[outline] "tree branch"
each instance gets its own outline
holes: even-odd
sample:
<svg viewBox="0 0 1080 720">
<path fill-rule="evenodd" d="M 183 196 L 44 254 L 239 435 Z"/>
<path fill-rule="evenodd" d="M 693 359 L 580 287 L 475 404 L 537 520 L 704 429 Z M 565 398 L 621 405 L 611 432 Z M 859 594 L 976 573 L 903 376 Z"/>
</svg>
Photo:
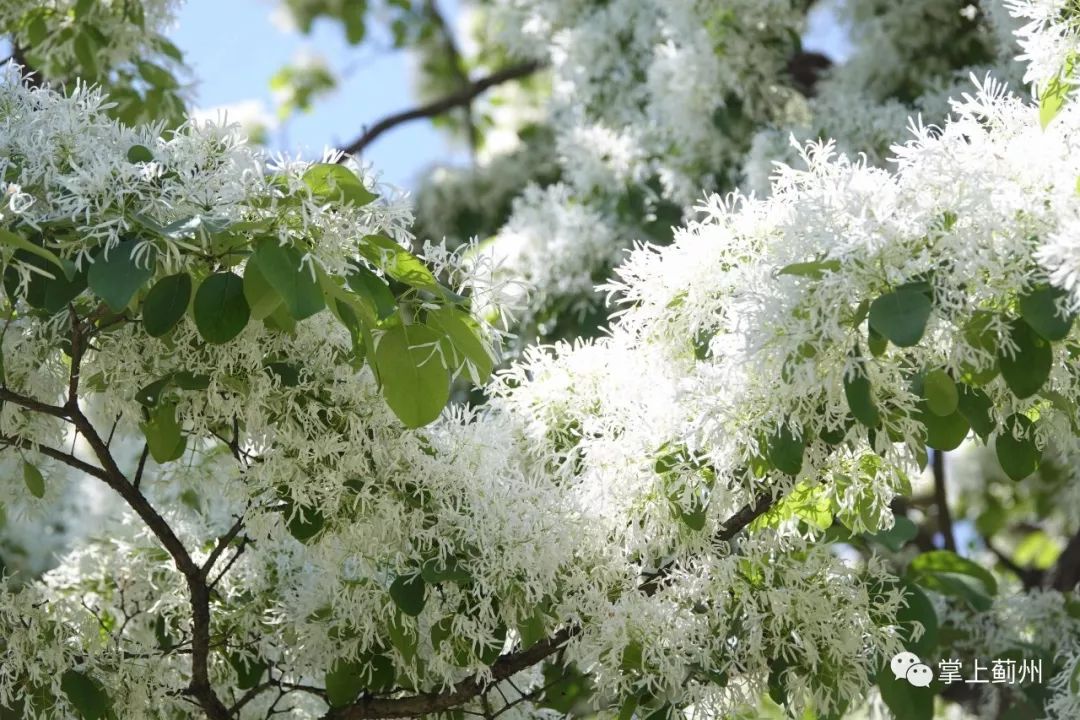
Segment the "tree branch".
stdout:
<svg viewBox="0 0 1080 720">
<path fill-rule="evenodd" d="M 370 720 L 376 718 L 397 718 L 418 717 L 451 709 L 479 696 L 497 683 L 542 661 L 556 652 L 580 631 L 576 626 L 569 626 L 523 650 L 502 656 L 491 667 L 491 680 L 485 682 L 474 677 L 459 682 L 446 692 L 438 693 L 421 693 L 411 696 L 396 698 L 364 698 L 352 705 L 329 713 L 324 716 L 324 720 Z"/>
<path fill-rule="evenodd" d="M 101 473 L 95 475 L 118 493 L 147 526 L 170 555 L 175 565 L 184 578 L 188 587 L 192 612 L 192 650 L 191 655 L 192 677 L 186 692 L 193 697 L 211 720 L 229 720 L 228 710 L 215 693 L 209 680 L 208 663 L 210 648 L 210 626 L 209 591 L 201 570 L 166 520 L 156 510 L 144 495 L 129 481 L 114 459 L 108 445 L 78 405 L 78 379 L 85 347 L 82 325 L 72 312 L 71 335 L 71 375 L 67 401 L 62 411 L 88 443 L 101 466 Z M 45 405 L 45 412 L 52 407 Z"/>
<path fill-rule="evenodd" d="M 1073 590 L 1080 582 L 1080 530 L 1069 541 L 1059 557 L 1053 569 L 1046 574 L 1044 581 L 1045 586 L 1063 592 Z"/>
<path fill-rule="evenodd" d="M 72 455 L 48 446 L 38 444 L 22 438 L 0 435 L 0 444 L 13 446 L 37 452 L 48 457 L 55 459 L 75 469 L 102 480 L 107 477 L 104 470 L 100 468 L 85 462 Z"/>
<path fill-rule="evenodd" d="M 455 39 L 453 29 L 449 26 L 437 5 L 436 0 L 425 0 L 424 11 L 441 34 L 448 65 L 462 87 L 468 87 L 470 79 Z M 479 137 L 473 114 L 472 99 L 464 104 L 465 127 L 471 152 L 475 156 Z"/>
<path fill-rule="evenodd" d="M 329 713 L 322 720 L 372 720 L 376 718 L 395 718 L 416 717 L 452 709 L 484 693 L 497 683 L 539 663 L 559 650 L 581 630 L 577 625 L 569 625 L 549 637 L 523 650 L 501 656 L 491 667 L 491 681 L 483 682 L 474 677 L 461 681 L 447 691 L 439 693 L 419 693 L 415 695 L 395 698 L 364 698 L 349 706 Z M 738 511 L 720 526 L 713 539 L 719 542 L 728 541 L 775 504 L 776 498 L 770 493 L 764 493 Z M 661 569 L 638 589 L 644 592 L 654 591 L 659 580 L 671 566 Z"/>
<path fill-rule="evenodd" d="M 437 116 L 455 108 L 467 105 L 488 89 L 510 81 L 526 77 L 534 73 L 543 66 L 538 62 L 533 61 L 507 67 L 475 81 L 458 91 L 439 99 L 412 109 L 387 116 L 370 127 L 358 138 L 342 149 L 347 155 L 359 155 L 376 139 L 384 133 L 401 124 L 419 119 Z"/>
<path fill-rule="evenodd" d="M 947 500 L 946 479 L 944 465 L 944 452 L 934 449 L 932 459 L 932 468 L 934 479 L 934 489 L 935 501 L 938 511 L 938 528 L 942 535 L 945 549 L 954 552 L 957 548 L 951 515 Z"/>
</svg>

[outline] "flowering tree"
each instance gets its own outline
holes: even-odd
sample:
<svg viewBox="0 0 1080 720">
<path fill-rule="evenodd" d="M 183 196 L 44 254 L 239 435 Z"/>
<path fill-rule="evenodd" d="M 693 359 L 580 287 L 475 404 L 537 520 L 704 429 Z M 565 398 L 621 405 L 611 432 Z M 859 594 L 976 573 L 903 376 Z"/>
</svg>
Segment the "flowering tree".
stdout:
<svg viewBox="0 0 1080 720">
<path fill-rule="evenodd" d="M 434 3 L 391 2 L 369 18 L 365 3 L 286 3 L 304 27 L 320 14 L 340 19 L 349 40 L 362 42 L 367 25 L 391 17 L 398 40 L 423 56 L 425 104 L 367 129 L 348 149 L 354 156 L 399 121 L 445 115 L 478 153 L 472 170 L 435 172 L 420 193 L 416 224 L 404 197 L 357 160 L 332 151 L 315 164 L 268 156 L 230 127 L 185 118 L 182 57 L 160 33 L 173 14 L 169 1 L 5 3 L 0 21 L 14 48 L 0 84 L 0 259 L 3 265 L 0 419 L 6 519 L 0 553 L 7 569 L 0 595 L 0 718 L 371 718 L 495 716 L 718 717 L 1077 718 L 1080 709 L 1080 486 L 1071 470 L 1080 449 L 1080 340 L 1073 316 L 1080 307 L 1080 109 L 1071 97 L 1080 15 L 1072 0 L 845 2 L 856 47 L 842 66 L 799 47 L 811 2 L 731 0 L 494 0 L 477 4 L 476 47 L 462 52 Z M 449 403 L 455 387 L 480 387 L 483 402 Z"/>
</svg>

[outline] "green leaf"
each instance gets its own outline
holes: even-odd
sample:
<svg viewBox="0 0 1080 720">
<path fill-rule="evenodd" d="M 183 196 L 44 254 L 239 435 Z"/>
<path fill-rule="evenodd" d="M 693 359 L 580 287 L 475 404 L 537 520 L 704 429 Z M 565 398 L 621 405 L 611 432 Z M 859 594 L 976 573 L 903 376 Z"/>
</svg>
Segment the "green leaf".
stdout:
<svg viewBox="0 0 1080 720">
<path fill-rule="evenodd" d="M 359 295 L 367 298 L 376 309 L 379 321 L 390 317 L 397 309 L 397 302 L 386 282 L 374 273 L 364 267 L 359 267 L 351 270 L 346 279 L 350 288 Z"/>
<path fill-rule="evenodd" d="M 439 285 L 435 277 L 421 260 L 390 238 L 380 235 L 367 235 L 360 242 L 358 251 L 361 256 L 384 271 L 393 279 L 417 288 L 438 291 Z"/>
<path fill-rule="evenodd" d="M 143 61 L 136 61 L 136 65 L 142 78 L 152 85 L 159 89 L 164 90 L 171 89 L 177 87 L 177 82 L 170 72 L 155 64 Z"/>
<path fill-rule="evenodd" d="M 786 474 L 793 476 L 798 475 L 802 467 L 803 455 L 805 448 L 805 440 L 794 435 L 786 424 L 768 439 L 767 447 L 768 459 L 775 468 Z"/>
<path fill-rule="evenodd" d="M 948 451 L 957 448 L 963 441 L 970 430 L 970 426 L 965 416 L 959 412 L 955 412 L 945 417 L 939 416 L 921 407 L 918 418 L 926 429 L 926 444 L 935 450 Z"/>
<path fill-rule="evenodd" d="M 868 328 L 868 348 L 874 358 L 881 357 L 887 349 L 888 341 L 885 337 L 872 328 Z"/>
<path fill-rule="evenodd" d="M 128 149 L 126 157 L 128 161 L 134 164 L 150 162 L 154 161 L 154 156 L 151 150 L 145 146 L 137 144 L 132 146 Z"/>
<path fill-rule="evenodd" d="M 369 191 L 354 173 L 341 165 L 328 163 L 318 163 L 310 166 L 303 176 L 303 180 L 310 189 L 314 197 L 321 200 L 361 206 L 366 205 L 375 200 L 378 196 Z"/>
<path fill-rule="evenodd" d="M 837 272 L 841 269 L 841 264 L 839 260 L 821 260 L 823 261 L 804 262 L 791 264 L 784 267 L 777 271 L 776 275 L 789 275 L 807 277 L 815 279 L 819 279 L 827 272 Z"/>
<path fill-rule="evenodd" d="M 415 617 L 421 613 L 424 607 L 426 598 L 426 583 L 420 574 L 405 576 L 399 576 L 394 580 L 389 589 L 390 596 L 398 607 L 404 614 Z"/>
<path fill-rule="evenodd" d="M 33 254 L 55 266 L 70 281 L 74 275 L 72 266 L 44 247 L 35 244 L 15 233 L 5 229 L 0 229 L 0 244 Z"/>
<path fill-rule="evenodd" d="M 547 631 L 546 614 L 541 606 L 535 606 L 530 613 L 522 622 L 518 629 L 521 640 L 521 649 L 527 649 L 546 637 Z"/>
<path fill-rule="evenodd" d="M 310 268 L 302 267 L 302 254 L 293 247 L 280 245 L 275 238 L 262 238 L 256 245 L 254 260 L 265 279 L 282 299 L 294 319 L 300 321 L 321 311 L 326 306 L 322 291 Z"/>
<path fill-rule="evenodd" d="M 923 335 L 932 307 L 931 299 L 922 291 L 912 288 L 901 288 L 876 298 L 870 305 L 869 318 L 870 327 L 899 347 L 910 347 L 916 345 Z"/>
<path fill-rule="evenodd" d="M 1034 331 L 1029 324 L 1020 318 L 1011 323 L 1010 337 L 1017 350 L 1012 356 L 1002 348 L 998 348 L 998 364 L 1006 384 L 1017 398 L 1027 398 L 1036 393 L 1048 379 L 1053 361 L 1053 351 L 1051 345 Z"/>
<path fill-rule="evenodd" d="M 49 29 L 44 17 L 43 9 L 39 7 L 40 12 L 34 15 L 27 27 L 27 37 L 31 47 L 41 45 L 48 37 Z"/>
<path fill-rule="evenodd" d="M 243 293 L 243 280 L 232 272 L 223 272 L 211 275 L 201 284 L 196 294 L 193 309 L 195 322 L 201 336 L 209 343 L 220 344 L 228 342 L 237 336 L 245 327 L 250 317 L 250 310 Z"/>
<path fill-rule="evenodd" d="M 24 482 L 31 495 L 39 499 L 43 497 L 45 493 L 45 483 L 43 475 L 36 466 L 24 460 L 22 469 Z"/>
<path fill-rule="evenodd" d="M 870 540 L 880 544 L 894 552 L 899 552 L 908 542 L 917 536 L 917 527 L 909 518 L 902 516 L 895 516 L 893 528 L 866 536 Z"/>
<path fill-rule="evenodd" d="M 187 309 L 192 294 L 192 278 L 185 272 L 161 278 L 151 289 L 143 300 L 142 311 L 142 322 L 147 333 L 154 338 L 165 335 L 180 321 Z"/>
<path fill-rule="evenodd" d="M 268 668 L 268 664 L 259 658 L 247 659 L 238 653 L 233 653 L 228 656 L 228 660 L 237 675 L 237 688 L 241 690 L 247 690 L 257 686 Z"/>
<path fill-rule="evenodd" d="M 870 428 L 876 428 L 880 421 L 879 413 L 874 402 L 871 384 L 865 373 L 865 368 L 860 367 L 856 375 L 846 374 L 844 380 L 844 389 L 848 404 L 852 414 L 860 423 Z"/>
<path fill-rule="evenodd" d="M 413 621 L 407 619 L 397 612 L 389 621 L 388 630 L 392 645 L 396 648 L 406 662 L 411 662 L 415 656 L 418 648 L 419 638 L 417 630 Z"/>
<path fill-rule="evenodd" d="M 43 310 L 52 315 L 66 309 L 69 303 L 81 294 L 86 288 L 86 275 L 85 270 L 76 274 L 70 279 L 52 269 L 44 260 L 37 256 L 18 251 L 15 255 L 20 261 L 49 273 L 51 277 L 38 273 L 32 273 L 24 296 L 27 303 L 32 307 Z M 14 297 L 18 291 L 18 276 L 9 265 L 4 275 L 4 283 L 10 297 Z"/>
<path fill-rule="evenodd" d="M 400 420 L 409 428 L 418 428 L 436 419 L 449 400 L 450 381 L 448 373 L 441 363 L 437 348 L 440 336 L 426 326 L 400 325 L 391 328 L 382 334 L 376 347 L 374 360 L 383 384 L 383 393 L 387 403 Z"/>
<path fill-rule="evenodd" d="M 472 578 L 469 572 L 460 566 L 455 556 L 450 556 L 443 560 L 432 558 L 427 560 L 421 564 L 421 575 L 427 583 L 434 585 L 444 582 L 465 583 L 469 582 Z"/>
<path fill-rule="evenodd" d="M 69 669 L 62 674 L 61 681 L 61 689 L 82 720 L 103 720 L 112 715 L 111 701 L 107 693 L 97 681 L 88 675 L 75 670 Z"/>
<path fill-rule="evenodd" d="M 933 414 L 944 417 L 952 414 L 957 410 L 959 401 L 959 394 L 953 380 L 945 371 L 938 369 L 930 372 L 925 375 L 923 383 L 923 391 L 927 406 Z"/>
<path fill-rule="evenodd" d="M 997 594 L 997 581 L 991 573 L 980 565 L 951 551 L 945 550 L 935 550 L 920 554 L 909 565 L 909 575 L 916 577 L 926 577 L 942 573 L 961 574 L 975 579 L 980 585 L 982 591 L 991 596 Z"/>
<path fill-rule="evenodd" d="M 897 621 L 901 626 L 905 648 L 921 657 L 930 656 L 937 647 L 938 639 L 939 622 L 933 604 L 925 593 L 915 584 L 902 581 L 905 593 L 906 606 L 897 612 Z M 923 627 L 918 640 L 914 640 L 916 621 Z"/>
<path fill-rule="evenodd" d="M 244 269 L 243 284 L 244 296 L 249 306 L 252 318 L 256 320 L 262 320 L 270 316 L 282 303 L 282 298 L 272 287 L 260 269 L 257 262 L 249 260 Z"/>
<path fill-rule="evenodd" d="M 1019 309 L 1024 320 L 1043 338 L 1050 341 L 1058 341 L 1064 339 L 1071 329 L 1074 318 L 1073 313 L 1060 314 L 1058 310 L 1060 302 L 1068 295 L 1065 291 L 1055 287 L 1044 285 L 1032 289 L 1019 297 Z"/>
<path fill-rule="evenodd" d="M 1045 129 L 1061 110 L 1064 105 L 1067 96 L 1072 86 L 1071 81 L 1076 56 L 1070 53 L 1066 58 L 1061 72 L 1049 81 L 1045 88 L 1041 89 L 1039 101 L 1039 114 L 1041 127 Z"/>
<path fill-rule="evenodd" d="M 990 414 L 992 402 L 988 395 L 980 389 L 962 384 L 959 386 L 958 409 L 968 421 L 972 429 L 977 434 L 985 441 L 987 437 L 995 427 Z"/>
<path fill-rule="evenodd" d="M 451 306 L 444 306 L 427 313 L 427 324 L 444 332 L 452 347 L 452 354 L 458 356 L 457 366 L 467 366 L 473 383 L 480 385 L 487 381 L 494 367 L 494 361 L 492 355 L 484 341 L 480 326 L 473 317 Z"/>
<path fill-rule="evenodd" d="M 1032 422 L 1024 415 L 1014 414 L 1005 420 L 1003 428 L 995 440 L 995 451 L 999 462 L 1006 475 L 1016 482 L 1035 472 L 1038 468 L 1042 458 L 1042 452 L 1035 442 Z M 1019 439 L 1014 437 L 1014 433 L 1020 435 Z"/>
<path fill-rule="evenodd" d="M 144 255 L 141 262 L 137 263 L 133 256 L 139 241 L 133 239 L 122 241 L 107 251 L 99 251 L 89 269 L 87 278 L 90 289 L 115 313 L 122 313 L 126 308 L 137 291 L 153 277 L 156 258 L 156 252 L 152 250 Z"/>
<path fill-rule="evenodd" d="M 97 46 L 89 32 L 79 32 L 75 37 L 72 45 L 75 56 L 83 72 L 79 74 L 85 79 L 92 80 L 100 75 L 100 71 L 97 60 Z"/>
<path fill-rule="evenodd" d="M 296 508 L 296 512 L 292 512 L 294 506 L 290 501 L 283 510 L 287 515 L 291 514 L 287 527 L 291 535 L 300 542 L 306 544 L 320 533 L 326 524 L 326 518 L 319 509 L 311 507 Z"/>
<path fill-rule="evenodd" d="M 333 665 L 331 669 L 324 677 L 327 699 L 331 707 L 342 707 L 352 703 L 365 688 L 365 684 L 362 678 L 363 668 L 361 664 L 357 662 L 337 660 Z"/>
<path fill-rule="evenodd" d="M 160 464 L 178 459 L 183 455 L 186 448 L 186 440 L 176 419 L 176 403 L 165 402 L 160 404 L 154 409 L 149 420 L 139 424 L 144 435 L 151 455 L 156 462 Z"/>
<path fill-rule="evenodd" d="M 877 675 L 877 685 L 882 699 L 893 715 L 893 720 L 932 720 L 934 713 L 934 693 L 932 687 L 917 687 L 913 685 L 905 678 L 897 679 L 887 664 Z"/>
</svg>

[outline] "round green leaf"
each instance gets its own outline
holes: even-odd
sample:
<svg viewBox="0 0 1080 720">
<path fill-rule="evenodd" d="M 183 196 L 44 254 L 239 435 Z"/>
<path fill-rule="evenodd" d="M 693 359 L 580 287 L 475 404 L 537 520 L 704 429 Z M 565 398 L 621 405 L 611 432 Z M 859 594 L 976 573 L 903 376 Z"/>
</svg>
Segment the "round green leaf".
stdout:
<svg viewBox="0 0 1080 720">
<path fill-rule="evenodd" d="M 237 674 L 237 689 L 247 690 L 257 686 L 269 666 L 266 662 L 258 658 L 246 658 L 238 653 L 233 653 L 228 656 L 228 660 Z"/>
<path fill-rule="evenodd" d="M 909 582 L 904 582 L 906 606 L 897 613 L 897 620 L 902 629 L 905 648 L 921 657 L 929 656 L 937 646 L 938 634 L 938 620 L 933 605 L 925 593 L 916 584 Z M 915 621 L 922 626 L 923 631 L 918 640 L 914 640 L 914 625 Z"/>
<path fill-rule="evenodd" d="M 1026 416 L 1015 414 L 1009 417 L 995 440 L 995 451 L 1001 467 L 1012 480 L 1019 481 L 1035 471 L 1041 462 L 1042 454 L 1033 437 L 1033 425 Z"/>
<path fill-rule="evenodd" d="M 374 360 L 383 386 L 382 390 L 387 403 L 400 420 L 407 426 L 413 428 L 420 427 L 436 419 L 449 400 L 450 380 L 448 372 L 443 366 L 437 348 L 440 336 L 429 328 L 421 325 L 399 325 L 388 330 L 378 339 Z"/>
<path fill-rule="evenodd" d="M 294 319 L 299 321 L 318 313 L 326 306 L 321 288 L 308 267 L 302 265 L 302 254 L 293 247 L 280 245 L 276 238 L 262 238 L 256 245 L 254 259 L 263 277 L 282 299 Z"/>
<path fill-rule="evenodd" d="M 992 402 L 988 395 L 980 389 L 961 384 L 959 388 L 958 401 L 958 409 L 968 421 L 972 429 L 984 440 L 993 430 L 995 426 L 990 414 Z"/>
<path fill-rule="evenodd" d="M 193 307 L 195 323 L 202 337 L 208 342 L 216 344 L 226 343 L 236 337 L 245 328 L 250 316 L 250 310 L 244 295 L 242 278 L 230 272 L 212 274 L 201 284 L 196 294 Z"/>
<path fill-rule="evenodd" d="M 176 407 L 175 402 L 163 402 L 155 408 L 149 420 L 140 424 L 140 428 L 144 434 L 150 454 L 156 462 L 163 463 L 175 460 L 182 456 L 186 448 L 186 440 L 176 419 Z"/>
<path fill-rule="evenodd" d="M 845 376 L 844 383 L 845 394 L 852 414 L 860 423 L 870 428 L 876 428 L 880 422 L 879 413 L 873 399 L 871 384 L 861 367 L 859 373 L 853 376 Z"/>
<path fill-rule="evenodd" d="M 310 507 L 297 508 L 297 510 L 288 521 L 287 527 L 291 535 L 300 542 L 306 544 L 321 532 L 325 525 L 326 519 L 324 515 L 318 508 Z M 285 509 L 286 513 L 291 512 L 293 506 L 291 504 Z"/>
<path fill-rule="evenodd" d="M 282 303 L 282 298 L 269 283 L 260 269 L 257 262 L 249 260 L 244 269 L 243 284 L 244 295 L 251 311 L 251 317 L 256 320 L 262 320 L 270 316 Z"/>
<path fill-rule="evenodd" d="M 414 287 L 435 291 L 440 289 L 438 282 L 430 270 L 422 261 L 391 238 L 381 235 L 365 235 L 360 242 L 357 250 L 361 256 L 376 266 L 384 270 L 391 278 Z"/>
<path fill-rule="evenodd" d="M 138 244 L 138 240 L 127 240 L 121 242 L 107 251 L 99 252 L 89 270 L 87 278 L 90 289 L 115 313 L 123 312 L 136 292 L 153 277 L 156 254 L 153 250 L 138 263 L 133 256 L 135 249 Z"/>
<path fill-rule="evenodd" d="M 378 197 L 367 189 L 355 173 L 340 165 L 331 163 L 317 163 L 310 166 L 303 176 L 303 180 L 317 199 L 361 206 L 370 203 Z"/>
<path fill-rule="evenodd" d="M 363 297 L 367 298 L 376 309 L 379 321 L 385 319 L 394 313 L 397 308 L 397 301 L 385 280 L 381 278 L 371 271 L 364 267 L 358 267 L 351 270 L 346 279 L 349 286 L 354 292 Z"/>
<path fill-rule="evenodd" d="M 159 337 L 168 333 L 179 321 L 185 313 L 190 300 L 192 289 L 192 279 L 186 272 L 165 277 L 156 283 L 147 294 L 143 302 L 142 311 L 142 322 L 147 333 L 153 337 Z"/>
<path fill-rule="evenodd" d="M 1005 383 L 1017 398 L 1026 398 L 1036 393 L 1048 379 L 1053 361 L 1053 351 L 1049 342 L 1039 335 L 1024 320 L 1018 319 L 1011 324 L 1010 338 L 1017 349 L 1015 353 L 1010 355 L 1002 348 L 998 348 L 998 362 Z"/>
<path fill-rule="evenodd" d="M 926 444 L 933 449 L 944 451 L 952 450 L 959 446 L 968 434 L 970 426 L 965 416 L 958 411 L 946 416 L 940 416 L 924 409 L 919 415 L 919 420 L 927 430 Z"/>
<path fill-rule="evenodd" d="M 425 594 L 426 586 L 423 577 L 419 574 L 407 576 L 398 576 L 391 585 L 389 591 L 391 597 L 399 609 L 405 614 L 411 616 L 418 616 L 423 610 L 426 598 Z"/>
<path fill-rule="evenodd" d="M 494 359 L 484 340 L 480 327 L 471 315 L 451 307 L 445 306 L 428 313 L 427 319 L 429 326 L 436 328 L 445 333 L 449 346 L 445 348 L 446 353 L 458 361 L 458 366 L 466 367 L 474 383 L 483 384 L 491 374 L 494 364 Z"/>
<path fill-rule="evenodd" d="M 1070 331 L 1074 317 L 1071 313 L 1062 314 L 1058 313 L 1058 304 L 1067 294 L 1063 289 L 1047 286 L 1039 286 L 1019 297 L 1019 309 L 1024 320 L 1045 340 L 1055 341 L 1064 339 Z"/>
<path fill-rule="evenodd" d="M 876 331 L 872 327 L 868 329 L 868 347 L 871 353 L 875 358 L 883 355 L 887 349 L 888 339 Z"/>
<path fill-rule="evenodd" d="M 43 497 L 45 493 L 45 483 L 43 475 L 36 466 L 24 460 L 22 469 L 24 482 L 28 490 L 34 497 L 39 499 Z"/>
<path fill-rule="evenodd" d="M 324 680 L 328 702 L 333 707 L 341 707 L 352 703 L 365 688 L 363 680 L 363 667 L 359 662 L 335 661 L 330 671 L 326 673 Z"/>
<path fill-rule="evenodd" d="M 795 476 L 801 472 L 805 442 L 802 438 L 797 438 L 786 425 L 769 438 L 767 447 L 768 459 L 775 468 L 788 475 Z"/>
<path fill-rule="evenodd" d="M 877 685 L 882 699 L 888 708 L 892 711 L 894 720 L 932 720 L 934 713 L 934 691 L 932 687 L 917 687 L 913 685 L 904 678 L 897 679 L 887 663 L 877 676 Z"/>
<path fill-rule="evenodd" d="M 61 677 L 61 689 L 82 720 L 103 720 L 111 714 L 111 703 L 108 695 L 98 682 L 90 676 L 75 670 L 66 670 Z"/>
<path fill-rule="evenodd" d="M 922 338 L 932 307 L 931 299 L 922 291 L 911 288 L 902 288 L 879 297 L 871 303 L 869 314 L 870 327 L 899 347 L 912 347 Z"/>
<path fill-rule="evenodd" d="M 388 625 L 389 636 L 392 644 L 406 662 L 411 662 L 417 653 L 419 642 L 419 637 L 414 621 L 408 620 L 400 613 L 396 613 L 391 618 Z"/>
<path fill-rule="evenodd" d="M 929 409 L 933 414 L 944 417 L 952 414 L 958 409 L 959 395 L 955 383 L 945 371 L 938 369 L 926 374 L 923 384 L 923 392 Z"/>
<path fill-rule="evenodd" d="M 154 160 L 153 152 L 145 146 L 137 144 L 131 146 L 127 152 L 127 158 L 129 162 L 133 163 L 150 162 Z"/>
</svg>

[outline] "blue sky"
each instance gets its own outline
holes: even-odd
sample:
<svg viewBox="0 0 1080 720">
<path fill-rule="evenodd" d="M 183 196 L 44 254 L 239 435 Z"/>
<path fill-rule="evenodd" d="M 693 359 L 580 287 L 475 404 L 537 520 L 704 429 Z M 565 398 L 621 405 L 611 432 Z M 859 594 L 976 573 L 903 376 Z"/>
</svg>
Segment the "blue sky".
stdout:
<svg viewBox="0 0 1080 720">
<path fill-rule="evenodd" d="M 323 146 L 344 144 L 360 134 L 363 127 L 392 112 L 413 106 L 409 62 L 406 53 L 348 46 L 339 24 L 318 21 L 309 37 L 297 31 L 283 32 L 270 21 L 275 3 L 268 0 L 189 0 L 181 9 L 178 25 L 170 37 L 183 50 L 196 78 L 195 96 L 197 107 L 206 108 L 260 98 L 273 113 L 273 102 L 268 80 L 303 48 L 322 55 L 336 72 L 347 71 L 338 90 L 307 114 L 301 112 L 271 135 L 271 146 L 312 157 L 321 153 Z M 419 174 L 434 161 L 462 159 L 462 149 L 455 150 L 426 122 L 417 120 L 383 136 L 371 147 L 368 157 L 389 181 L 409 188 Z M 440 3 L 447 14 L 456 13 L 456 2 Z"/>
<path fill-rule="evenodd" d="M 271 146 L 310 157 L 319 155 L 325 145 L 343 145 L 358 135 L 364 127 L 390 113 L 413 106 L 408 54 L 347 45 L 340 26 L 331 22 L 317 22 L 310 36 L 278 29 L 271 20 L 274 0 L 190 0 L 183 6 L 172 38 L 182 50 L 196 77 L 195 97 L 198 108 L 207 108 L 258 99 L 272 112 L 273 101 L 269 86 L 271 76 L 304 49 L 323 55 L 332 68 L 345 75 L 338 90 L 308 113 L 299 113 L 271 135 Z M 383 179 L 404 187 L 414 187 L 417 179 L 433 162 L 464 162 L 463 148 L 454 148 L 424 120 L 403 125 L 379 138 L 371 147 L 366 158 L 385 174 Z M 813 13 L 805 44 L 808 49 L 822 50 L 837 60 L 847 55 L 847 39 L 828 13 Z M 449 19 L 457 15 L 457 0 L 443 0 L 440 6 Z"/>
</svg>

